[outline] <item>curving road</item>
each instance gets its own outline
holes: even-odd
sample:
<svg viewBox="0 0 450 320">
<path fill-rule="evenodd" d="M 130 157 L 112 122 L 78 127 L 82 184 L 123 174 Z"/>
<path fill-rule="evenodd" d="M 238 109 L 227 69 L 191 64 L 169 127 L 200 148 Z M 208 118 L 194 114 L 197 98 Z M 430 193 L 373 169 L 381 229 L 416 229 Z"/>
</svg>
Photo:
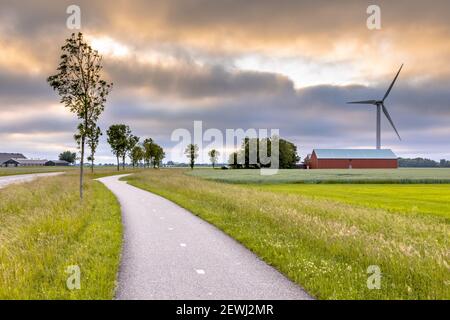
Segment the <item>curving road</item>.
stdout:
<svg viewBox="0 0 450 320">
<path fill-rule="evenodd" d="M 312 299 L 307 293 L 280 273 L 262 261 L 246 248 L 213 226 L 166 199 L 127 184 L 119 179 L 126 175 L 105 177 L 98 179 L 116 195 L 121 204 L 124 229 L 124 242 L 116 299 L 293 299 Z"/>
<path fill-rule="evenodd" d="M 46 177 L 60 175 L 64 173 L 65 172 L 50 172 L 52 173 L 47 173 L 27 174 L 4 176 L 0 177 L 0 189 L 7 186 L 7 185 L 19 183 L 28 182 L 36 179 L 42 177 Z"/>
</svg>

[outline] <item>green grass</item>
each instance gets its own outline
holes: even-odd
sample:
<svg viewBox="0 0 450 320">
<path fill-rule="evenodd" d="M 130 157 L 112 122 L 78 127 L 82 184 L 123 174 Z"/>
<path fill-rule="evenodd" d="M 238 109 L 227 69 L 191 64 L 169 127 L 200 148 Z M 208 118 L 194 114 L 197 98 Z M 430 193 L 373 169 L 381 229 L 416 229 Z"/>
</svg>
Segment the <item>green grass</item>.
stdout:
<svg viewBox="0 0 450 320">
<path fill-rule="evenodd" d="M 250 170 L 242 169 L 238 170 L 204 169 L 197 169 L 189 172 L 189 174 L 206 179 L 222 182 L 233 183 L 267 183 L 271 184 L 276 183 L 434 183 L 450 183 L 450 169 L 444 168 L 423 168 L 411 169 L 402 168 L 398 169 L 348 169 L 326 170 L 322 169 L 318 170 L 284 169 L 280 169 L 277 174 L 268 176 L 262 176 L 259 170 Z"/>
<path fill-rule="evenodd" d="M 450 252 L 449 248 L 450 230 L 449 224 L 440 216 L 432 214 L 418 214 L 410 215 L 400 214 L 386 208 L 377 208 L 328 199 L 314 198 L 297 193 L 268 190 L 247 185 L 225 184 L 185 175 L 183 170 L 155 170 L 124 178 L 133 185 L 168 198 L 208 221 L 239 241 L 304 288 L 315 297 L 322 299 L 450 299 Z M 383 275 L 380 290 L 368 290 L 367 285 L 367 268 L 372 265 L 379 266 Z M 340 185 L 344 189 L 350 186 Z"/>
<path fill-rule="evenodd" d="M 337 201 L 351 205 L 386 210 L 390 212 L 411 215 L 431 215 L 444 218 L 448 222 L 450 222 L 450 185 L 444 184 L 439 185 L 425 184 L 349 184 L 345 185 L 333 184 L 277 184 L 273 185 L 254 185 L 254 187 L 266 191 L 278 192 L 292 194 L 302 196 L 307 196 L 313 199 L 320 199 Z"/>
<path fill-rule="evenodd" d="M 122 229 L 119 203 L 111 192 L 99 182 L 94 181 L 90 178 L 115 172 L 111 170 L 99 170 L 95 176 L 86 175 L 85 198 L 81 204 L 78 194 L 78 178 L 77 171 L 72 171 L 61 176 L 39 179 L 29 183 L 9 186 L 0 190 L 0 299 L 111 299 L 114 293 L 121 249 Z M 67 275 L 66 268 L 72 265 L 78 265 L 81 270 L 81 290 L 69 290 L 66 286 Z"/>
</svg>

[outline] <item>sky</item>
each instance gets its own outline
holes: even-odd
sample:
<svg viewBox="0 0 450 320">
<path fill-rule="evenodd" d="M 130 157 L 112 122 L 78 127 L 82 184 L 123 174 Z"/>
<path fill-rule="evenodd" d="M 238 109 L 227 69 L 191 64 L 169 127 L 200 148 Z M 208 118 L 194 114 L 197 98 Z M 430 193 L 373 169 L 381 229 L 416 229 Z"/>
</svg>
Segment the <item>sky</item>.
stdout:
<svg viewBox="0 0 450 320">
<path fill-rule="evenodd" d="M 177 142 L 170 140 L 175 129 L 193 130 L 193 121 L 201 121 L 204 129 L 216 128 L 225 134 L 225 129 L 279 129 L 280 136 L 295 143 L 302 158 L 314 148 L 375 148 L 375 107 L 368 105 L 348 105 L 347 100 L 381 99 L 402 63 L 404 68 L 385 103 L 403 140 L 398 139 L 386 119 L 382 117 L 382 148 L 391 148 L 400 157 L 450 158 L 450 2 L 409 0 L 385 1 L 220 0 L 121 1 L 48 1 L 0 0 L 0 152 L 19 152 L 30 158 L 54 159 L 64 150 L 77 150 L 73 137 L 78 119 L 59 103 L 59 96 L 47 85 L 46 78 L 56 72 L 61 47 L 72 32 L 82 32 L 91 46 L 103 55 L 104 77 L 115 84 L 99 122 L 103 133 L 96 157 L 98 163 L 115 162 L 106 140 L 106 129 L 112 124 L 125 122 L 140 139 L 151 137 L 166 149 L 166 160 L 185 161 Z M 367 6 L 377 4 L 381 10 L 381 30 L 370 30 L 367 26 Z M 71 30 L 67 26 L 67 6 L 77 4 L 81 10 L 81 30 Z M 222 153 L 224 161 L 234 146 L 228 145 Z M 203 144 L 205 152 L 209 149 L 207 142 Z"/>
</svg>

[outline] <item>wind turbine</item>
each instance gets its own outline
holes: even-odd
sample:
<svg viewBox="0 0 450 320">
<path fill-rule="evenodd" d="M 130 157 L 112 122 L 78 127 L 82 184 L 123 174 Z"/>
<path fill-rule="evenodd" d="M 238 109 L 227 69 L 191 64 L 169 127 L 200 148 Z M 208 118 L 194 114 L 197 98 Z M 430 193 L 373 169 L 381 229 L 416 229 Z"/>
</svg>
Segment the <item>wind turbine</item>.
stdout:
<svg viewBox="0 0 450 320">
<path fill-rule="evenodd" d="M 375 105 L 377 108 L 376 131 L 376 148 L 379 149 L 381 148 L 381 109 L 392 126 L 396 133 L 399 139 L 401 140 L 401 138 L 386 107 L 384 103 L 390 92 L 395 82 L 396 81 L 403 66 L 402 64 L 395 77 L 384 96 L 382 100 L 371 100 L 359 101 L 347 102 L 350 104 L 366 104 Z"/>
</svg>

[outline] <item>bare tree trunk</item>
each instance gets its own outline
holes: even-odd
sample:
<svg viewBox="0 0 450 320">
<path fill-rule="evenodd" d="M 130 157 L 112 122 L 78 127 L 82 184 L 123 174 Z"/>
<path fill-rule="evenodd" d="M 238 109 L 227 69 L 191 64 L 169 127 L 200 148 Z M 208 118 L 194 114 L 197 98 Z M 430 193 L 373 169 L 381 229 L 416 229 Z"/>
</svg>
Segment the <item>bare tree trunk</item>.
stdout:
<svg viewBox="0 0 450 320">
<path fill-rule="evenodd" d="M 126 157 L 124 153 L 123 157 L 123 161 L 122 166 L 123 170 L 125 170 L 125 157 Z"/>
<path fill-rule="evenodd" d="M 92 158 L 91 163 L 91 173 L 94 173 L 94 161 Z"/>
<path fill-rule="evenodd" d="M 80 198 L 82 201 L 83 197 L 83 186 L 84 162 L 84 155 L 85 139 L 84 135 L 82 135 L 81 140 L 81 151 L 80 170 Z"/>
<path fill-rule="evenodd" d="M 117 160 L 117 171 L 120 171 L 119 156 L 118 155 L 116 156 Z"/>
</svg>

